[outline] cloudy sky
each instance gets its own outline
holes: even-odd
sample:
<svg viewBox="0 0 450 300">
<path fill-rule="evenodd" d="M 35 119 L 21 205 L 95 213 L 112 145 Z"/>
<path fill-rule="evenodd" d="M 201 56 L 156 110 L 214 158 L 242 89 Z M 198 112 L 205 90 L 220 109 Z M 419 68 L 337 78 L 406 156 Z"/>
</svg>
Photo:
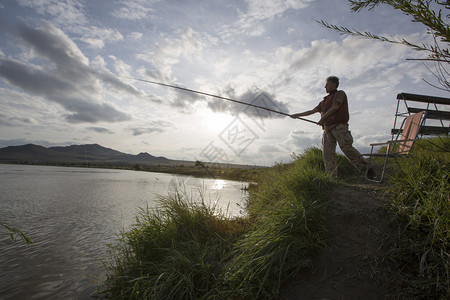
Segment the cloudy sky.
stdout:
<svg viewBox="0 0 450 300">
<path fill-rule="evenodd" d="M 213 0 L 139 0 L 129 1 L 95 0 L 5 0 L 0 2 L 0 147 L 32 143 L 48 146 L 96 143 L 106 147 L 133 154 L 143 152 L 175 159 L 267 165 L 289 160 L 292 152 L 299 153 L 311 146 L 320 146 L 321 130 L 319 126 L 274 113 L 214 98 L 151 84 L 142 80 L 154 81 L 192 89 L 266 107 L 289 114 L 311 109 L 325 96 L 325 78 L 331 74 L 341 78 L 340 88 L 348 94 L 351 118 L 350 125 L 357 149 L 365 153 L 369 143 L 387 140 L 394 120 L 397 93 L 404 92 L 448 96 L 443 92 L 429 86 L 423 79 L 433 82 L 434 78 L 423 62 L 405 60 L 425 56 L 406 47 L 340 35 L 317 24 L 319 20 L 360 30 L 418 41 L 429 39 L 424 26 L 410 21 L 409 17 L 386 6 L 379 6 L 373 11 L 351 13 L 347 0 Z M 320 118 L 314 114 L 311 118 L 316 121 Z"/>
</svg>

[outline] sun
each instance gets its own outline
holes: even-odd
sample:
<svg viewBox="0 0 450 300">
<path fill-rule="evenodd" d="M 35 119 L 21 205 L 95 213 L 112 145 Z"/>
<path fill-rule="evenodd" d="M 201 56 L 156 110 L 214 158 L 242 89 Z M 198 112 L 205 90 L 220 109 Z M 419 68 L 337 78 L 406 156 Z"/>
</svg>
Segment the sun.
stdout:
<svg viewBox="0 0 450 300">
<path fill-rule="evenodd" d="M 212 111 L 208 111 L 203 114 L 202 115 L 202 121 L 201 123 L 203 127 L 202 130 L 206 130 L 207 131 L 220 133 L 228 127 L 234 119 L 235 117 L 229 114 L 210 112 Z"/>
</svg>

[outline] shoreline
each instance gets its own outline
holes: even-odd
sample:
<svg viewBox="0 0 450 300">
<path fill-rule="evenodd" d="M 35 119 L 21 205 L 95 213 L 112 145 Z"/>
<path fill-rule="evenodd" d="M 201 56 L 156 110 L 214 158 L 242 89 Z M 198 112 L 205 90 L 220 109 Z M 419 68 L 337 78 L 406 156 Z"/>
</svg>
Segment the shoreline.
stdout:
<svg viewBox="0 0 450 300">
<path fill-rule="evenodd" d="M 63 163 L 40 163 L 18 162 L 0 162 L 0 164 L 11 165 L 47 166 L 57 167 L 80 168 L 92 168 L 118 170 L 127 170 L 145 172 L 150 172 L 171 174 L 188 176 L 192 176 L 198 178 L 203 178 L 218 179 L 240 181 L 249 182 L 253 182 L 263 170 L 270 167 L 264 167 L 240 168 L 236 167 L 226 168 L 212 168 L 205 166 L 200 167 L 180 165 L 166 166 L 128 165 L 95 164 Z"/>
</svg>

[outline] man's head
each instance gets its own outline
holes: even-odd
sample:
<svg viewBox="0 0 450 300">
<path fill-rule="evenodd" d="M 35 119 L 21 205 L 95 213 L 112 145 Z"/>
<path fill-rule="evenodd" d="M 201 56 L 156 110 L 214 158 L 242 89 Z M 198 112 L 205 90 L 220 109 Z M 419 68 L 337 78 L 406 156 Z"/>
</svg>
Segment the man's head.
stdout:
<svg viewBox="0 0 450 300">
<path fill-rule="evenodd" d="M 339 85 L 339 78 L 335 76 L 331 76 L 326 79 L 326 83 L 325 88 L 327 93 L 329 93 L 337 89 Z"/>
</svg>

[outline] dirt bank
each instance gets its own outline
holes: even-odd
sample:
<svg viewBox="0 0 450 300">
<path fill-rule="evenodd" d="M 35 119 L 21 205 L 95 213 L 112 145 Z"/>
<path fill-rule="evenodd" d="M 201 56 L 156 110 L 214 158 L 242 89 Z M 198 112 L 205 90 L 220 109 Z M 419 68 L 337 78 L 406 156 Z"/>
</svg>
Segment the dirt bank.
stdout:
<svg viewBox="0 0 450 300">
<path fill-rule="evenodd" d="M 322 250 L 313 260 L 311 269 L 303 271 L 288 285 L 282 291 L 280 300 L 301 299 L 383 299 L 389 298 L 389 289 L 382 278 L 387 278 L 389 274 L 380 274 L 380 270 L 376 268 L 377 263 L 384 253 L 381 240 L 389 231 L 389 219 L 384 208 L 385 200 L 381 197 L 376 185 L 340 185 L 328 194 L 331 201 L 327 214 L 327 224 L 331 246 L 327 249 Z"/>
</svg>

